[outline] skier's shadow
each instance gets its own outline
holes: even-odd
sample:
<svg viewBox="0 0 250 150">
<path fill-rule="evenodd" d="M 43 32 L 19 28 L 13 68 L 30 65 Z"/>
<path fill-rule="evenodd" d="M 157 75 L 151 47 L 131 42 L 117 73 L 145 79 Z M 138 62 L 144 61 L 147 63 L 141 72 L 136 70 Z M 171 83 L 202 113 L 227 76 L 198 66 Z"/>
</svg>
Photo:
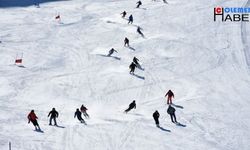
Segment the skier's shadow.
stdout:
<svg viewBox="0 0 250 150">
<path fill-rule="evenodd" d="M 184 109 L 184 107 L 180 105 L 177 105 L 172 103 L 172 104 L 174 107 Z"/>
<path fill-rule="evenodd" d="M 44 131 L 40 130 L 33 130 L 39 133 L 44 133 Z"/>
<path fill-rule="evenodd" d="M 147 8 L 139 8 L 137 9 L 147 10 Z"/>
<path fill-rule="evenodd" d="M 113 24 L 124 25 L 121 23 L 112 21 L 108 20 L 108 21 L 105 22 L 108 23 Z"/>
<path fill-rule="evenodd" d="M 18 67 L 22 68 L 26 68 L 26 67 L 22 65 L 18 65 Z"/>
<path fill-rule="evenodd" d="M 146 39 L 145 38 L 145 36 L 142 32 L 142 34 L 140 34 L 142 38 Z"/>
<path fill-rule="evenodd" d="M 55 127 L 62 128 L 66 128 L 63 126 L 58 125 Z"/>
<path fill-rule="evenodd" d="M 135 48 L 134 48 L 130 46 L 128 46 L 128 48 L 134 51 L 135 51 Z"/>
<path fill-rule="evenodd" d="M 145 80 L 145 77 L 135 74 L 131 74 L 138 78 L 144 80 Z"/>
<path fill-rule="evenodd" d="M 137 65 L 137 68 L 143 71 L 146 70 L 140 66 L 142 65 Z"/>
<path fill-rule="evenodd" d="M 117 60 L 121 60 L 121 58 L 119 57 L 113 56 L 109 56 L 102 54 L 96 54 L 103 57 L 109 57 L 113 58 Z"/>
<path fill-rule="evenodd" d="M 176 122 L 176 125 L 181 127 L 185 127 L 187 126 L 178 122 L 177 124 Z"/>
<path fill-rule="evenodd" d="M 171 130 L 166 129 L 160 126 L 157 127 L 163 131 L 167 132 L 171 132 Z"/>
</svg>

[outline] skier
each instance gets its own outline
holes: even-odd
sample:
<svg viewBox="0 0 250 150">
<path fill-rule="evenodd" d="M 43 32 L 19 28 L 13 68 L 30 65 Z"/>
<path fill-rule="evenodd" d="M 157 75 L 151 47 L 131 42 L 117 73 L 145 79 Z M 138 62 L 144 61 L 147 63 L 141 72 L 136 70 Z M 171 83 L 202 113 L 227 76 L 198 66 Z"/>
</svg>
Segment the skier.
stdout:
<svg viewBox="0 0 250 150">
<path fill-rule="evenodd" d="M 142 30 L 142 28 L 138 26 L 137 28 L 137 32 L 143 37 L 144 37 L 144 35 L 141 30 Z"/>
<path fill-rule="evenodd" d="M 129 104 L 129 108 L 124 111 L 126 113 L 127 113 L 132 109 L 134 109 L 132 108 L 136 109 L 136 103 L 134 99 L 133 102 Z"/>
<path fill-rule="evenodd" d="M 171 120 L 173 123 L 177 123 L 175 113 L 175 108 L 170 105 L 169 106 L 167 110 L 167 113 L 170 115 L 171 119 Z"/>
<path fill-rule="evenodd" d="M 133 18 L 132 13 L 129 17 L 129 21 L 128 24 L 131 23 L 132 25 L 133 21 Z"/>
<path fill-rule="evenodd" d="M 166 93 L 165 97 L 169 96 L 168 97 L 167 100 L 167 104 L 172 104 L 172 98 L 174 98 L 174 93 L 170 90 Z"/>
<path fill-rule="evenodd" d="M 142 5 L 142 2 L 140 0 L 135 4 L 137 4 L 136 8 L 137 8 L 141 7 L 139 6 Z"/>
<path fill-rule="evenodd" d="M 77 107 L 74 117 L 75 119 L 76 115 L 78 119 L 81 123 L 85 123 L 84 119 L 82 118 L 81 113 Z"/>
<path fill-rule="evenodd" d="M 89 118 L 89 116 L 86 111 L 88 110 L 83 104 L 80 109 L 83 114 L 85 117 L 85 118 Z"/>
<path fill-rule="evenodd" d="M 133 61 L 137 66 L 137 67 L 141 65 L 138 63 L 139 59 L 135 57 L 134 56 Z"/>
<path fill-rule="evenodd" d="M 35 130 L 41 130 L 37 121 L 38 118 L 34 112 L 34 110 L 30 110 L 32 111 L 28 114 L 28 117 L 27 117 L 29 121 L 27 122 L 30 123 L 30 120 L 32 122 L 35 127 Z"/>
<path fill-rule="evenodd" d="M 124 44 L 125 48 L 127 45 L 129 48 L 129 40 L 126 36 L 124 40 Z"/>
<path fill-rule="evenodd" d="M 124 11 L 121 13 L 123 19 L 124 17 L 125 19 L 125 17 L 127 13 L 128 12 Z"/>
<path fill-rule="evenodd" d="M 134 74 L 134 71 L 136 67 L 136 64 L 133 62 L 132 62 L 129 67 L 131 70 L 130 69 L 130 74 Z"/>
<path fill-rule="evenodd" d="M 57 119 L 59 115 L 58 112 L 54 109 L 56 108 L 51 108 L 53 109 L 49 112 L 48 117 L 50 116 L 49 125 L 52 125 L 51 121 L 52 123 L 52 120 L 54 120 L 54 125 L 57 126 L 56 117 Z"/>
<path fill-rule="evenodd" d="M 167 1 L 165 0 L 162 1 L 167 4 Z"/>
<path fill-rule="evenodd" d="M 159 127 L 159 119 L 160 115 L 158 111 L 157 110 L 153 113 L 153 117 L 155 121 L 156 126 Z"/>
<path fill-rule="evenodd" d="M 118 53 L 113 47 L 110 51 L 109 49 L 109 54 L 106 56 L 111 56 L 114 52 Z"/>
</svg>

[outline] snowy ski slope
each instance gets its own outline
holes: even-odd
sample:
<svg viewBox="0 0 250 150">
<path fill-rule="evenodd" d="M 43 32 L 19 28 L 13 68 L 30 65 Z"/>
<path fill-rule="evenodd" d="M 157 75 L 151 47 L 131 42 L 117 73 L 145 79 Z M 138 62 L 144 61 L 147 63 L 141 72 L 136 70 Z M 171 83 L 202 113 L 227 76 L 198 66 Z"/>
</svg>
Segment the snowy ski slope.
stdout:
<svg viewBox="0 0 250 150">
<path fill-rule="evenodd" d="M 11 7 L 11 3 L 4 5 L 5 0 L 0 0 L 0 61 L 0 150 L 8 150 L 8 142 L 12 143 L 12 150 L 150 150 L 237 150 L 250 150 L 250 131 L 250 79 L 249 75 L 250 57 L 250 23 L 225 23 L 213 21 L 213 8 L 217 6 L 249 7 L 250 1 L 246 0 L 169 0 L 167 5 L 160 1 L 142 0 L 143 4 L 140 9 L 135 9 L 137 0 L 75 0 L 41 3 L 39 9 L 27 3 L 17 7 Z M 183 108 L 176 108 L 177 120 L 186 127 L 177 126 L 170 121 L 164 96 L 169 88 L 176 94 L 173 102 Z M 86 120 L 87 126 L 80 124 L 78 120 L 73 118 L 75 110 L 85 103 L 91 118 Z M 28 124 L 27 115 L 33 108 L 38 116 L 38 121 L 44 133 L 35 132 L 33 126 Z M 49 126 L 47 115 L 54 106 L 59 112 L 58 123 L 60 127 Z M 136 69 L 135 76 L 130 75 L 128 67 L 135 55 L 139 59 L 145 71 Z M 134 25 L 128 25 L 127 20 L 121 18 L 120 13 L 125 10 L 134 16 Z M 137 109 L 126 114 L 122 113 L 133 99 L 137 101 Z M 23 53 L 23 68 L 13 65 L 17 53 Z M 155 110 L 160 112 L 160 123 L 162 128 L 156 128 L 152 116 Z M 130 44 L 135 50 L 123 47 L 123 41 L 126 36 L 130 39 Z M 112 57 L 104 57 L 113 46 L 118 52 Z M 136 33 L 137 26 L 143 27 L 144 39 Z M 54 19 L 57 14 L 61 14 L 61 24 Z"/>
</svg>

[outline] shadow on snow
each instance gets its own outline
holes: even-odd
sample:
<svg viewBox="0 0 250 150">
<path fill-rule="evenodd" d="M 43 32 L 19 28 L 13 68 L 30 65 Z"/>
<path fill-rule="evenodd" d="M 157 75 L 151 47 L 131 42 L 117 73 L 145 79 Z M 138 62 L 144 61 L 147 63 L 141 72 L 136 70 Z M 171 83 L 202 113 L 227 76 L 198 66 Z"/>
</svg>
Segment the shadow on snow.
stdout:
<svg viewBox="0 0 250 150">
<path fill-rule="evenodd" d="M 181 127 L 185 127 L 187 126 L 178 122 L 177 124 L 176 122 L 176 125 Z"/>
<path fill-rule="evenodd" d="M 140 79 L 145 80 L 145 77 L 135 74 L 130 74 Z"/>
<path fill-rule="evenodd" d="M 171 132 L 171 130 L 166 129 L 160 126 L 157 127 L 163 131 L 167 132 Z"/>
<path fill-rule="evenodd" d="M 173 105 L 174 107 L 184 109 L 184 107 L 180 105 L 177 105 L 172 103 L 172 107 Z"/>
<path fill-rule="evenodd" d="M 121 59 L 120 57 L 113 56 L 109 56 L 101 54 L 96 54 L 103 57 L 110 57 L 118 60 L 122 60 Z"/>
</svg>

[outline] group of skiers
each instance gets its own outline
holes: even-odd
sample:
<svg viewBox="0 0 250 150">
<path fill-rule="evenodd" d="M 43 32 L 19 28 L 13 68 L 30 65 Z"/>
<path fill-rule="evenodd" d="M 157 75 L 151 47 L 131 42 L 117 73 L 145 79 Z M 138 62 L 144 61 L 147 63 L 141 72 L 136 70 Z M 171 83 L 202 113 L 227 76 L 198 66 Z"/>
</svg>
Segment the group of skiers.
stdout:
<svg viewBox="0 0 250 150">
<path fill-rule="evenodd" d="M 178 123 L 176 119 L 175 111 L 176 111 L 174 107 L 172 107 L 172 98 L 174 98 L 174 93 L 170 90 L 166 93 L 165 97 L 167 97 L 167 104 L 169 104 L 167 111 L 167 112 L 170 116 L 172 122 L 174 123 Z M 159 120 L 160 114 L 157 109 L 153 114 L 152 116 L 153 116 L 156 126 L 159 127 L 159 123 L 160 125 Z M 135 109 L 136 109 L 136 102 L 134 99 L 133 102 L 129 104 L 129 107 L 123 112 L 128 113 L 130 110 Z"/>
<path fill-rule="evenodd" d="M 88 109 L 83 105 L 82 105 L 79 111 L 79 108 L 77 108 L 75 113 L 74 115 L 74 119 L 76 116 L 78 120 L 82 123 L 86 124 L 85 120 L 82 118 L 82 114 L 86 117 L 84 118 L 89 118 L 89 116 L 87 112 Z M 38 118 L 35 113 L 34 110 L 30 110 L 32 111 L 28 114 L 27 119 L 28 117 L 28 123 L 32 122 L 35 127 L 35 130 L 41 131 L 41 129 L 39 125 L 37 120 Z M 54 126 L 58 126 L 56 119 L 57 117 L 58 119 L 59 114 L 56 110 L 55 108 L 51 108 L 53 109 L 49 112 L 48 117 L 50 117 L 49 121 L 49 125 L 52 125 L 52 119 L 54 123 Z"/>
<path fill-rule="evenodd" d="M 132 62 L 129 67 L 130 69 L 130 74 L 134 74 L 135 68 L 140 68 L 141 70 L 141 66 L 138 61 L 140 60 L 138 58 L 134 57 Z"/>
<path fill-rule="evenodd" d="M 172 122 L 174 123 L 178 123 L 176 119 L 175 112 L 176 111 L 175 108 L 170 105 L 169 106 L 167 110 L 167 112 L 170 116 Z M 159 127 L 159 119 L 160 115 L 157 109 L 153 114 L 153 117 L 155 121 L 156 126 Z"/>
<path fill-rule="evenodd" d="M 141 68 L 141 65 L 138 63 L 139 59 L 135 57 L 134 57 L 132 62 L 129 66 L 130 72 L 130 74 L 134 74 L 134 73 L 136 67 Z M 124 47 L 130 47 L 129 40 L 127 37 L 125 37 L 124 42 Z M 116 50 L 113 48 L 111 48 L 108 53 L 107 56 L 110 57 L 114 52 L 118 53 L 117 50 Z M 141 30 L 143 29 L 139 26 L 137 27 L 137 31 L 143 38 L 144 36 L 144 35 Z M 129 20 L 128 24 L 131 23 L 132 25 L 133 21 L 133 16 L 131 15 L 129 16 Z M 126 16 L 127 12 L 125 11 L 124 10 L 121 14 L 123 19 Z M 141 1 L 138 2 L 138 8 L 141 4 Z"/>
<path fill-rule="evenodd" d="M 169 104 L 169 106 L 167 110 L 167 112 L 170 116 L 171 120 L 173 123 L 177 123 L 175 113 L 175 108 L 171 106 L 172 102 L 172 100 L 174 97 L 174 93 L 170 90 L 166 93 L 165 97 L 167 97 L 167 104 Z M 130 70 L 130 74 L 134 74 L 134 72 L 136 67 L 141 68 L 140 64 L 138 63 L 139 59 L 135 57 L 134 57 L 132 62 L 129 66 Z M 159 120 L 160 114 L 157 109 L 153 114 L 153 117 L 157 126 L 159 126 Z M 136 104 L 135 99 L 124 112 L 127 113 L 132 109 L 136 109 Z M 124 42 L 124 46 L 126 47 L 130 47 L 129 43 L 129 39 L 126 37 L 125 36 Z M 144 35 L 141 30 L 143 29 L 139 26 L 137 28 L 137 33 L 144 37 Z M 132 14 L 131 14 L 128 19 L 128 24 L 132 24 L 133 22 L 133 18 Z M 118 52 L 112 48 L 107 56 L 111 56 L 114 52 Z M 142 4 L 143 3 L 139 0 L 136 4 L 137 4 L 136 8 L 139 8 Z M 125 12 L 124 10 L 121 14 L 124 19 L 127 14 L 126 10 Z M 163 0 L 164 3 L 167 3 L 166 0 Z"/>
<path fill-rule="evenodd" d="M 166 98 L 167 96 L 167 104 L 169 105 L 167 111 L 167 112 L 170 116 L 171 120 L 173 123 L 177 123 L 176 117 L 175 114 L 175 108 L 171 106 L 172 104 L 172 99 L 174 98 L 174 94 L 170 89 L 165 95 Z M 88 109 L 83 105 L 79 108 L 81 109 L 77 108 L 75 113 L 74 114 L 74 118 L 77 118 L 82 123 L 86 124 L 85 120 L 82 118 L 82 114 L 83 114 L 85 118 L 89 118 L 89 116 L 87 112 Z M 28 123 L 32 122 L 35 127 L 36 130 L 41 130 L 39 125 L 37 121 L 38 118 L 35 113 L 34 110 L 30 110 L 32 111 L 28 114 Z M 59 114 L 54 107 L 53 109 L 49 112 L 48 117 L 50 117 L 49 121 L 49 125 L 52 125 L 52 121 L 53 121 L 55 126 L 59 126 L 57 124 L 56 118 L 58 118 Z M 141 68 L 141 66 L 138 61 L 140 60 L 134 56 L 132 63 L 129 66 L 130 70 L 130 74 L 134 74 L 135 68 Z M 152 116 L 153 116 L 156 126 L 160 127 L 159 126 L 159 120 L 160 114 L 157 109 L 153 114 Z M 134 99 L 129 105 L 129 107 L 123 112 L 127 113 L 131 110 L 134 109 L 136 109 L 136 101 Z M 126 37 L 125 36 L 124 42 L 124 46 L 126 47 L 130 47 L 129 43 L 129 39 Z M 113 48 L 111 48 L 108 53 L 107 56 L 111 56 L 114 52 L 119 53 Z M 137 33 L 144 37 L 144 35 L 141 30 L 143 29 L 139 26 L 137 28 Z M 128 24 L 133 24 L 133 15 L 131 14 L 128 19 Z M 136 8 L 139 8 L 142 4 L 143 3 L 139 0 L 136 4 L 137 4 Z M 127 14 L 126 10 L 121 13 L 123 19 L 124 18 L 125 18 Z M 164 3 L 167 3 L 166 0 L 163 0 Z"/>
<path fill-rule="evenodd" d="M 170 116 L 171 120 L 173 123 L 177 123 L 176 117 L 175 114 L 175 108 L 171 106 L 172 104 L 172 99 L 174 98 L 174 94 L 170 89 L 165 95 L 166 98 L 167 96 L 167 104 L 169 104 L 169 106 L 167 110 L 167 112 Z M 86 124 L 85 120 L 82 118 L 82 114 L 83 114 L 85 118 L 89 118 L 89 115 L 88 115 L 86 106 L 82 105 L 81 105 L 80 109 L 78 108 L 77 108 L 75 113 L 74 114 L 74 118 L 78 117 L 77 118 L 80 122 Z M 39 125 L 37 121 L 38 118 L 35 113 L 34 110 L 31 110 L 27 117 L 28 119 L 28 123 L 32 122 L 35 127 L 35 130 L 41 130 Z M 54 122 L 54 126 L 58 126 L 56 119 L 57 117 L 58 119 L 59 114 L 54 107 L 53 109 L 49 112 L 48 117 L 50 117 L 49 121 L 49 125 L 52 125 L 52 121 Z M 159 120 L 160 114 L 157 109 L 153 114 L 153 117 L 155 121 L 156 126 L 159 127 Z M 128 113 L 130 110 L 135 109 L 136 109 L 136 101 L 134 99 L 129 105 L 129 107 L 123 112 Z M 135 56 L 135 61 L 138 61 Z"/>
</svg>

